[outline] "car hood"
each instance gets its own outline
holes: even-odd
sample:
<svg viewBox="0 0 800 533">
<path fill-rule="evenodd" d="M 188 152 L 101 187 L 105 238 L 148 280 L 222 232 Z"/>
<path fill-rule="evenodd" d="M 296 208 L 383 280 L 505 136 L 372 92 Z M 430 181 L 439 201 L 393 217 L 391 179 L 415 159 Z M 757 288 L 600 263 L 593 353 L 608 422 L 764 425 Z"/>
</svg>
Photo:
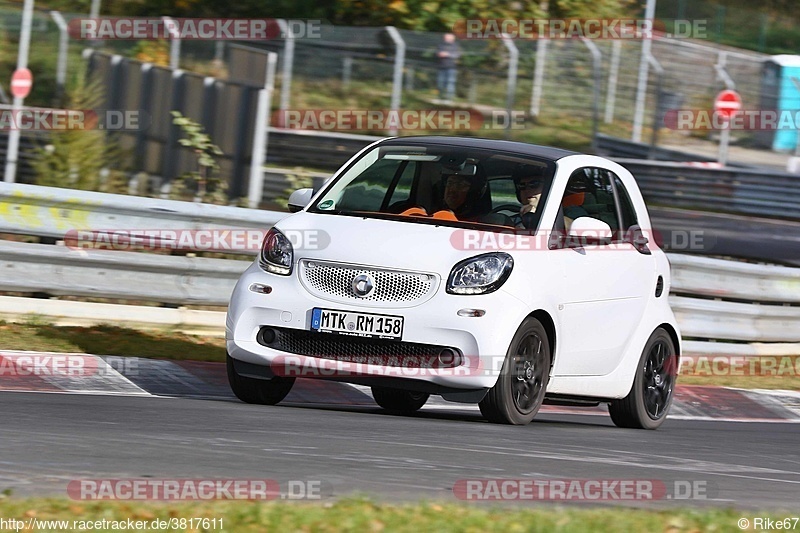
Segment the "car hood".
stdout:
<svg viewBox="0 0 800 533">
<path fill-rule="evenodd" d="M 470 230 L 419 223 L 366 218 L 351 216 L 299 212 L 280 221 L 275 227 L 285 233 L 293 241 L 295 262 L 304 259 L 313 259 L 434 273 L 446 278 L 455 263 L 465 258 L 477 255 L 482 251 L 458 249 L 459 233 Z"/>
</svg>

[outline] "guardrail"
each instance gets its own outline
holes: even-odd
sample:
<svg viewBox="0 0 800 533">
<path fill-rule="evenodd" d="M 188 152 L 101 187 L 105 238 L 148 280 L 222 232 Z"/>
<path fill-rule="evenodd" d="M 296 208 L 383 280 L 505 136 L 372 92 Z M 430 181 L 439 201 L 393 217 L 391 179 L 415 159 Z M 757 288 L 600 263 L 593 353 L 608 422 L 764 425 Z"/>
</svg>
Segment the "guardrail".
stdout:
<svg viewBox="0 0 800 533">
<path fill-rule="evenodd" d="M 79 250 L 58 246 L 0 241 L 0 290 L 19 293 L 30 292 L 190 305 L 226 305 L 237 279 L 250 263 L 245 261 L 190 257 L 181 257 L 119 251 Z M 800 269 L 739 263 L 725 260 L 670 254 L 673 275 L 671 302 L 685 337 L 730 341 L 765 342 L 800 342 L 797 326 L 800 322 L 800 305 L 767 305 L 762 302 L 800 304 Z M 686 296 L 697 295 L 755 302 L 759 304 L 696 298 Z"/>
<path fill-rule="evenodd" d="M 800 336 L 797 331 L 797 326 L 800 322 L 800 306 L 759 305 L 671 296 L 670 303 L 681 329 L 682 336 L 686 338 L 756 342 L 800 342 Z"/>
<path fill-rule="evenodd" d="M 262 230 L 271 226 L 287 214 L 276 212 L 189 202 L 100 193 L 85 191 L 0 182 L 0 232 L 27 234 L 48 237 L 62 238 L 71 230 L 81 229 L 133 231 L 138 230 L 176 230 L 255 229 Z"/>
<path fill-rule="evenodd" d="M 790 220 L 800 220 L 800 176 L 772 170 L 750 168 L 706 168 L 665 161 L 643 160 L 640 146 L 628 151 L 615 150 L 617 154 L 631 154 L 637 159 L 622 158 L 618 155 L 612 157 L 633 173 L 645 198 L 649 203 L 677 207 L 685 207 Z M 358 151 L 381 137 L 363 135 L 270 129 L 267 160 L 270 164 L 293 165 L 332 171 L 338 168 Z M 274 171 L 266 170 L 264 199 L 270 199 L 281 194 L 286 186 L 283 170 Z M 134 198 L 125 196 L 125 202 L 116 206 L 124 211 L 132 209 L 152 209 L 144 203 L 136 204 Z M 659 158 L 685 158 L 687 154 L 666 150 L 657 153 Z M 325 173 L 315 173 L 314 179 L 319 185 Z M 613 138 L 600 135 L 601 147 Z M 64 200 L 53 198 L 50 205 L 63 204 Z M 112 220 L 100 218 L 100 222 L 108 223 Z M 5 192 L 0 188 L 0 202 Z M 175 207 L 165 207 L 166 214 Z M 69 196 L 73 198 L 78 191 L 72 191 Z M 152 206 L 156 211 L 164 206 Z M 625 142 L 625 146 L 638 144 Z"/>
<path fill-rule="evenodd" d="M 184 305 L 226 305 L 235 282 L 249 262 L 243 261 L 86 249 L 72 249 L 68 247 L 0 241 L 0 290 L 17 293 L 40 292 L 57 295 L 96 297 Z M 673 269 L 672 302 L 686 337 L 753 342 L 798 342 L 797 325 L 800 321 L 800 269 L 748 264 L 709 258 L 669 254 Z M 63 239 L 72 230 L 86 228 L 127 234 L 149 230 L 245 230 L 263 233 L 287 213 L 24 185 L 0 183 L 0 232 L 20 233 Z M 236 253 L 255 254 L 257 247 L 231 249 Z M 315 174 L 315 180 L 322 180 L 326 174 Z"/>
<path fill-rule="evenodd" d="M 685 207 L 739 214 L 755 215 L 786 220 L 800 220 L 800 176 L 764 169 L 727 168 L 700 168 L 679 163 L 618 159 L 619 163 L 625 167 L 635 176 L 643 195 L 648 203 L 677 207 Z"/>
<path fill-rule="evenodd" d="M 251 262 L 238 260 L 176 256 L 120 251 L 71 249 L 65 246 L 0 241 L 0 290 L 19 293 L 34 292 L 56 295 L 77 296 L 188 305 L 227 305 L 235 283 Z"/>
<path fill-rule="evenodd" d="M 800 304 L 800 269 L 773 265 L 763 265 L 678 254 L 669 254 L 672 278 L 671 292 L 675 294 L 702 296 L 725 299 L 735 301 L 788 303 Z"/>
<path fill-rule="evenodd" d="M 268 138 L 267 159 L 268 163 L 282 165 L 300 165 L 307 167 L 328 170 L 336 170 L 356 153 L 368 145 L 382 138 L 378 136 L 311 131 L 270 129 Z"/>
<path fill-rule="evenodd" d="M 688 207 L 739 214 L 745 214 L 790 220 L 800 220 L 800 176 L 769 169 L 730 166 L 720 169 L 691 166 L 669 160 L 713 161 L 710 159 L 672 150 L 658 149 L 654 152 L 656 158 L 664 161 L 647 160 L 649 145 L 634 143 L 599 134 L 598 138 L 600 151 L 629 169 L 634 175 L 645 198 L 649 203 L 678 207 Z M 334 170 L 346 161 L 348 157 L 379 137 L 348 134 L 279 130 L 270 130 L 268 161 L 286 165 L 297 165 Z"/>
<path fill-rule="evenodd" d="M 653 148 L 650 144 L 628 140 L 603 134 L 597 134 L 597 150 L 598 154 L 615 160 L 619 158 L 632 159 L 683 162 L 716 162 L 717 158 L 712 158 L 698 154 L 670 149 L 657 146 Z M 729 166 L 740 167 L 748 166 L 729 162 Z"/>
</svg>

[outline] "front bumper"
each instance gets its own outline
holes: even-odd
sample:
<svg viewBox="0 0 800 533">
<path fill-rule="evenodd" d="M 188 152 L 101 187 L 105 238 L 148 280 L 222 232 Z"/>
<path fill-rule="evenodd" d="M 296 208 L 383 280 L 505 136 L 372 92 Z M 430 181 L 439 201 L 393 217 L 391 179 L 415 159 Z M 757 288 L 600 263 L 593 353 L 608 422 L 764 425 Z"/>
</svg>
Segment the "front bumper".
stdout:
<svg viewBox="0 0 800 533">
<path fill-rule="evenodd" d="M 228 353 L 235 360 L 268 368 L 272 374 L 327 378 L 356 383 L 383 384 L 431 392 L 467 390 L 484 390 L 494 386 L 512 337 L 530 310 L 522 301 L 502 289 L 490 294 L 465 296 L 447 294 L 442 284 L 430 299 L 414 307 L 388 307 L 361 306 L 356 302 L 336 303 L 309 293 L 298 280 L 296 268 L 290 276 L 280 276 L 266 273 L 254 262 L 242 276 L 234 289 L 226 320 L 226 337 Z M 463 364 L 453 368 L 393 364 L 391 359 L 381 364 L 373 364 L 375 359 L 343 361 L 341 357 L 308 357 L 303 354 L 276 350 L 257 341 L 260 329 L 267 326 L 286 331 L 306 332 L 310 330 L 312 310 L 316 307 L 358 312 L 404 316 L 403 342 L 452 348 L 464 356 Z M 485 315 L 480 317 L 458 316 L 458 311 L 466 308 L 486 310 Z M 345 340 L 349 337 L 325 333 L 302 334 L 327 339 Z M 263 284 L 272 288 L 269 294 L 256 293 L 249 289 L 254 284 Z"/>
</svg>

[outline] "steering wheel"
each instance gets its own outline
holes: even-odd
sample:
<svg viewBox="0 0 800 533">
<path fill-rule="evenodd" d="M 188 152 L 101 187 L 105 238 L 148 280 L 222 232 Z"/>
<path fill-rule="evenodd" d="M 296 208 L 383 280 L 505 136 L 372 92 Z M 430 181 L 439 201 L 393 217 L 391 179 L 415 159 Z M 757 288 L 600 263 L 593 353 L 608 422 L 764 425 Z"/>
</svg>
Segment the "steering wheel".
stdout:
<svg viewBox="0 0 800 533">
<path fill-rule="evenodd" d="M 491 213 L 499 213 L 505 211 L 511 213 L 511 216 L 518 215 L 521 208 L 521 206 L 517 204 L 501 204 L 491 210 Z"/>
</svg>

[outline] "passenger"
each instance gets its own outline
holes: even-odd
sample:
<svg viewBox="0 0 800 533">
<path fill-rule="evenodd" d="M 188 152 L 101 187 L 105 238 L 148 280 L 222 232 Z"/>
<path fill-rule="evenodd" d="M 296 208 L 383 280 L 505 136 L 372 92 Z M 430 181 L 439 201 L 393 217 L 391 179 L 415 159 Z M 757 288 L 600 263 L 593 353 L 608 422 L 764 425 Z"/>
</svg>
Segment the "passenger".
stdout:
<svg viewBox="0 0 800 533">
<path fill-rule="evenodd" d="M 491 200 L 488 182 L 484 176 L 474 176 L 451 175 L 446 178 L 443 201 L 445 206 L 449 210 L 444 213 L 452 213 L 458 221 L 476 222 L 484 224 L 507 226 L 514 226 L 512 221 L 507 215 L 491 212 Z"/>
<path fill-rule="evenodd" d="M 486 180 L 478 176 L 465 176 L 453 174 L 446 177 L 445 182 L 444 196 L 443 198 L 445 206 L 452 211 L 458 220 L 477 221 L 482 215 L 486 215 L 478 204 L 486 192 L 487 188 L 487 184 Z"/>
<path fill-rule="evenodd" d="M 562 207 L 564 215 L 565 230 L 569 232 L 572 222 L 576 219 L 583 216 L 589 216 L 588 211 L 582 206 L 586 201 L 586 196 L 590 195 L 588 181 L 586 177 L 581 175 L 573 175 L 568 182 L 562 202 Z"/>
</svg>

